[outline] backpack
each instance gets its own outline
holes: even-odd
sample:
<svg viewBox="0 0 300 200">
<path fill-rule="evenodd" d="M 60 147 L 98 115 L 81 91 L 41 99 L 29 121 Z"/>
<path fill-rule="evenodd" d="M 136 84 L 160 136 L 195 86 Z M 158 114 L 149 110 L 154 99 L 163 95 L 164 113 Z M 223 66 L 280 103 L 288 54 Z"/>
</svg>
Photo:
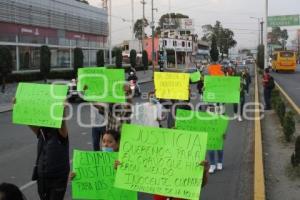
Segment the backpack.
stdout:
<svg viewBox="0 0 300 200">
<path fill-rule="evenodd" d="M 271 75 L 269 78 L 269 80 L 267 86 L 268 89 L 273 90 L 275 88 L 275 84 L 274 79 Z"/>
</svg>

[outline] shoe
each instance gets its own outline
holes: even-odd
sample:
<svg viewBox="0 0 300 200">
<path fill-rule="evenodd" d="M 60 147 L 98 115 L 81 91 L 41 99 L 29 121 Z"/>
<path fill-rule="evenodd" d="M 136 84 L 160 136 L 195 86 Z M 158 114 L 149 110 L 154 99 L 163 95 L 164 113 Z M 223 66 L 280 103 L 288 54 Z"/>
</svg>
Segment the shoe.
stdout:
<svg viewBox="0 0 300 200">
<path fill-rule="evenodd" d="M 214 173 L 216 169 L 216 166 L 215 165 L 210 165 L 209 172 L 210 173 Z"/>
<path fill-rule="evenodd" d="M 222 163 L 217 163 L 217 170 L 222 170 L 223 168 Z"/>
<path fill-rule="evenodd" d="M 243 120 L 241 116 L 238 116 L 238 121 L 240 122 L 244 121 Z"/>
</svg>

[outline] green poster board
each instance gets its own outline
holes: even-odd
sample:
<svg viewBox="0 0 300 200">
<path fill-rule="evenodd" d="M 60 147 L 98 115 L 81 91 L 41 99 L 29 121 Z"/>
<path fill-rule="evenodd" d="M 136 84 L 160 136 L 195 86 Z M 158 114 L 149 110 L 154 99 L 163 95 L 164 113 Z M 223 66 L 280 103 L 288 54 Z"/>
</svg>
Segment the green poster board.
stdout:
<svg viewBox="0 0 300 200">
<path fill-rule="evenodd" d="M 124 124 L 122 128 L 122 135 L 119 156 L 120 165 L 117 171 L 115 186 L 121 188 L 130 190 L 186 199 L 199 199 L 203 175 L 203 166 L 198 165 L 205 159 L 207 137 L 207 133 L 191 132 L 183 130 L 165 129 Z"/>
<path fill-rule="evenodd" d="M 207 150 L 222 150 L 224 141 L 223 135 L 225 134 L 228 127 L 229 119 L 229 117 L 225 115 L 217 115 L 212 113 L 202 112 L 189 111 L 187 110 L 178 109 L 176 112 L 176 118 L 175 125 L 176 129 L 192 131 L 199 132 L 207 132 L 208 134 L 207 146 Z"/>
<path fill-rule="evenodd" d="M 191 82 L 194 82 L 192 83 L 197 82 L 199 81 L 201 77 L 201 73 L 198 71 L 190 74 L 190 78 Z"/>
<path fill-rule="evenodd" d="M 267 18 L 268 23 L 268 27 L 272 27 L 289 26 L 299 26 L 300 24 L 300 16 L 298 15 L 283 15 L 279 16 L 268 16 L 268 20 Z"/>
<path fill-rule="evenodd" d="M 56 85 L 24 83 L 19 83 L 15 97 L 17 101 L 13 107 L 13 123 L 18 124 L 38 126 L 47 127 L 60 128 L 61 126 L 63 116 L 64 104 L 68 90 L 68 86 L 64 85 Z"/>
<path fill-rule="evenodd" d="M 216 76 L 205 76 L 204 81 L 204 87 L 203 100 L 204 102 L 215 103 L 239 103 L 240 101 L 240 77 L 236 77 Z"/>
<path fill-rule="evenodd" d="M 114 200 L 137 200 L 137 192 L 119 189 L 112 186 L 115 180 L 115 174 L 114 163 L 118 156 L 118 153 L 110 152 L 93 152 L 74 150 L 73 161 L 73 171 L 76 175 L 72 182 L 72 199 L 91 199 Z"/>
<path fill-rule="evenodd" d="M 125 71 L 122 69 L 107 69 L 102 67 L 100 68 L 80 68 L 78 71 L 78 81 L 77 90 L 81 92 L 86 84 L 88 88 L 83 95 L 83 99 L 87 101 L 103 102 L 110 103 L 121 103 L 125 102 L 125 94 L 124 90 L 125 76 Z"/>
</svg>

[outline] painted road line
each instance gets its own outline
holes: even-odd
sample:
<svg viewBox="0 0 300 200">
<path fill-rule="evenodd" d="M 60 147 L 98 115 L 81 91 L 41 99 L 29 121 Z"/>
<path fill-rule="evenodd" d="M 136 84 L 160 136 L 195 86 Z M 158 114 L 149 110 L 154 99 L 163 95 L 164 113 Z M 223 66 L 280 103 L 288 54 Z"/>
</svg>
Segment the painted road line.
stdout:
<svg viewBox="0 0 300 200">
<path fill-rule="evenodd" d="M 259 95 L 258 84 L 257 67 L 255 67 L 255 128 L 254 153 L 254 196 L 253 194 L 254 200 L 265 200 L 265 187 L 264 170 L 263 160 L 262 139 L 261 125 L 260 116 L 260 112 Z"/>
<path fill-rule="evenodd" d="M 280 88 L 282 87 L 275 81 L 275 84 L 276 86 L 288 102 L 296 112 L 299 116 L 300 114 L 300 110 L 299 105 L 298 107 L 295 103 L 283 89 L 284 88 Z"/>
</svg>

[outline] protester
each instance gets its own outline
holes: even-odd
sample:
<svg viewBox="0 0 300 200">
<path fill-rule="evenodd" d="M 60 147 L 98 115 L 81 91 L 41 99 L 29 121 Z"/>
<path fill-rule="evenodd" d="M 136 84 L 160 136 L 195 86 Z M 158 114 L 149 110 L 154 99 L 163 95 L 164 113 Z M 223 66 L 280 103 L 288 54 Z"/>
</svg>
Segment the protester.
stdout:
<svg viewBox="0 0 300 200">
<path fill-rule="evenodd" d="M 249 70 L 246 68 L 243 73 L 243 78 L 245 81 L 245 86 L 246 94 L 249 95 L 249 87 L 251 83 L 251 75 L 249 74 Z"/>
<path fill-rule="evenodd" d="M 92 132 L 92 136 L 93 150 L 95 151 L 99 151 L 100 149 L 100 140 L 102 136 L 106 129 L 105 118 L 104 114 L 105 113 L 100 111 L 103 110 L 104 112 L 105 107 L 105 105 L 97 104 L 93 104 L 91 108 L 91 116 Z"/>
<path fill-rule="evenodd" d="M 271 108 L 271 95 L 273 88 L 274 90 L 275 85 L 274 80 L 272 76 L 270 76 L 269 71 L 269 70 L 267 67 L 264 72 L 263 79 L 264 95 L 265 106 L 265 110 L 270 110 Z"/>
<path fill-rule="evenodd" d="M 200 100 L 202 100 L 203 93 L 204 81 L 204 75 L 202 72 L 201 75 L 200 79 L 197 84 L 197 88 L 200 96 Z"/>
<path fill-rule="evenodd" d="M 218 76 L 224 76 L 224 71 L 223 73 L 222 67 L 221 65 L 215 62 L 213 62 L 208 68 L 208 73 L 209 75 Z"/>
<path fill-rule="evenodd" d="M 244 119 L 242 119 L 244 108 L 245 101 L 246 81 L 245 79 L 241 78 L 240 87 L 240 100 L 239 104 L 234 103 L 234 111 L 235 117 L 237 117 L 239 122 L 240 122 Z"/>
<path fill-rule="evenodd" d="M 17 186 L 14 185 L 9 183 L 1 183 L 0 186 L 0 200 L 26 200 L 25 196 L 22 193 Z"/>
</svg>

